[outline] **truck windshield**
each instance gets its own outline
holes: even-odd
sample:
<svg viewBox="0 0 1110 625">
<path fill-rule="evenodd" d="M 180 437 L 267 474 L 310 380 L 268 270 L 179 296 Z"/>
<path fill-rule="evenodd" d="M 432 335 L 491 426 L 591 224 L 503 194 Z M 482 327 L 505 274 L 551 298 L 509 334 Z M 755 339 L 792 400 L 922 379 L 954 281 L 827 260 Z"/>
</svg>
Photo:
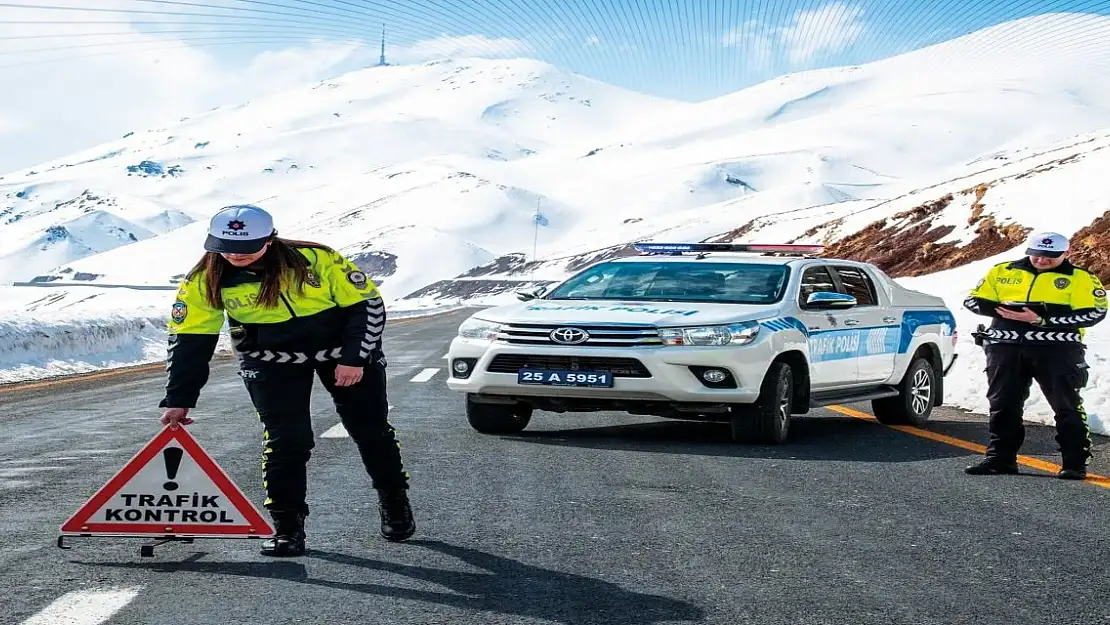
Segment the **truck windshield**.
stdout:
<svg viewBox="0 0 1110 625">
<path fill-rule="evenodd" d="M 668 261 L 656 262 L 603 262 L 575 276 L 556 288 L 543 299 L 552 300 L 612 300 L 692 302 L 713 302 L 756 305 L 776 302 L 781 298 L 789 270 L 784 265 L 753 263 L 717 263 L 701 261 L 681 262 Z"/>
</svg>

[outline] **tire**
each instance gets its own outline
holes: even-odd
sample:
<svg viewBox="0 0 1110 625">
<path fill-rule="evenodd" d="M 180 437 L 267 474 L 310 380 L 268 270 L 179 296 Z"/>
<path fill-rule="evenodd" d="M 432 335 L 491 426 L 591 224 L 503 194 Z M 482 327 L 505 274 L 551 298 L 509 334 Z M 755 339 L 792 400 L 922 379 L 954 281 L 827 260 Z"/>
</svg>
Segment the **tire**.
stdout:
<svg viewBox="0 0 1110 625">
<path fill-rule="evenodd" d="M 794 395 L 792 368 L 784 362 L 773 362 L 762 383 L 760 395 L 756 402 L 750 405 L 734 406 L 731 421 L 731 433 L 733 441 L 741 443 L 782 444 L 786 442 L 788 436 Z"/>
<path fill-rule="evenodd" d="M 468 397 L 466 403 L 466 414 L 468 422 L 474 430 L 484 434 L 509 434 L 522 432 L 528 425 L 531 417 L 531 410 L 524 406 L 505 404 L 486 404 L 474 402 Z"/>
<path fill-rule="evenodd" d="M 873 412 L 879 422 L 886 425 L 912 425 L 919 426 L 925 424 L 931 415 L 938 386 L 937 373 L 929 359 L 917 355 L 910 364 L 899 386 L 899 396 L 884 398 L 872 401 Z"/>
</svg>

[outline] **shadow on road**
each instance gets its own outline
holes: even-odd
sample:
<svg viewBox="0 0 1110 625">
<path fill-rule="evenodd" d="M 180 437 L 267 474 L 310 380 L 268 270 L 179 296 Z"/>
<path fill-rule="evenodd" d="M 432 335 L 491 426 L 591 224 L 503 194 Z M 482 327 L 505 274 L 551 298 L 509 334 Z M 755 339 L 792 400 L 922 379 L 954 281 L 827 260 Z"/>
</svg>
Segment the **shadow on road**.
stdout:
<svg viewBox="0 0 1110 625">
<path fill-rule="evenodd" d="M 474 611 L 481 611 L 574 624 L 597 622 L 609 625 L 704 620 L 706 614 L 702 608 L 676 599 L 628 591 L 615 584 L 586 576 L 550 570 L 492 554 L 435 540 L 409 540 L 407 545 L 420 546 L 460 560 L 484 571 L 476 573 L 397 563 L 311 549 L 305 556 L 338 564 L 400 576 L 445 587 L 454 592 L 441 592 L 393 586 L 384 583 L 335 581 L 309 577 L 304 565 L 292 559 L 261 562 L 201 562 L 195 557 L 176 563 L 116 562 L 75 562 L 86 565 L 150 570 L 154 572 L 189 572 L 287 580 L 317 586 L 391 598 L 408 599 Z"/>
<path fill-rule="evenodd" d="M 738 444 L 731 441 L 728 423 L 666 420 L 622 425 L 565 429 L 529 430 L 502 439 L 518 442 L 628 451 L 747 458 L 784 458 L 815 461 L 882 462 L 905 462 L 970 456 L 972 452 L 941 443 L 924 439 L 855 418 L 818 416 L 814 417 L 796 417 L 792 420 L 788 441 L 783 445 Z M 983 435 L 971 434 L 973 442 Z"/>
</svg>

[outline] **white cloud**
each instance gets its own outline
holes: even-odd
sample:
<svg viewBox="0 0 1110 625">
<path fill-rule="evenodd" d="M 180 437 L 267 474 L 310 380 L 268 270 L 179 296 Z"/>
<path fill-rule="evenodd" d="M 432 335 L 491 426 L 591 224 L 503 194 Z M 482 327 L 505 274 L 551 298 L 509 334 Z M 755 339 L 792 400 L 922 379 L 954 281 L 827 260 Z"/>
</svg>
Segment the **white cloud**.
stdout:
<svg viewBox="0 0 1110 625">
<path fill-rule="evenodd" d="M 862 19 L 862 9 L 838 1 L 816 9 L 800 11 L 796 13 L 790 25 L 780 30 L 779 38 L 787 47 L 789 60 L 793 63 L 801 63 L 822 52 L 836 52 L 844 50 L 856 42 L 865 31 L 866 27 Z"/>
<path fill-rule="evenodd" d="M 591 35 L 586 38 L 585 44 L 587 47 L 591 47 L 598 46 L 601 42 L 600 38 L 596 35 Z"/>
<path fill-rule="evenodd" d="M 775 51 L 775 41 L 773 35 L 757 21 L 749 21 L 725 34 L 722 39 L 722 44 L 726 47 L 737 49 L 745 59 L 755 65 L 762 66 L 772 65 Z"/>
<path fill-rule="evenodd" d="M 780 53 L 793 65 L 805 63 L 820 53 L 843 51 L 858 41 L 868 28 L 861 8 L 841 2 L 833 2 L 814 9 L 798 10 L 786 26 L 774 26 L 749 21 L 723 35 L 721 42 L 725 47 L 737 48 L 754 62 L 774 63 L 776 55 Z"/>
<path fill-rule="evenodd" d="M 532 46 L 523 40 L 508 38 L 489 38 L 483 35 L 444 36 L 418 41 L 410 45 L 391 48 L 387 47 L 387 60 L 403 63 L 413 63 L 455 57 L 501 58 L 522 56 L 532 52 Z"/>
<path fill-rule="evenodd" d="M 0 136 L 6 133 L 11 133 L 21 129 L 22 125 L 13 118 L 8 116 L 0 115 Z"/>
<path fill-rule="evenodd" d="M 234 43 L 233 36 L 251 40 L 250 33 L 224 34 L 200 32 L 173 36 L 143 32 L 130 23 L 93 23 L 122 21 L 128 19 L 165 22 L 165 16 L 85 11 L 34 9 L 6 9 L 0 27 L 0 84 L 6 85 L 0 102 L 0 174 L 56 158 L 142 128 L 160 125 L 222 104 L 237 103 L 265 94 L 325 78 L 341 63 L 351 60 L 364 51 L 360 45 L 290 40 L 295 46 L 236 59 L 220 56 L 233 46 L 197 47 L 191 39 L 209 37 L 212 43 Z M 135 5 L 111 0 L 98 0 L 96 8 L 136 9 Z M 179 19 L 172 30 L 202 30 Z M 11 23 L 24 21 L 55 22 L 31 24 Z"/>
<path fill-rule="evenodd" d="M 176 17 L 169 24 L 167 16 L 96 11 L 64 11 L 37 9 L 4 9 L 4 22 L 0 22 L 0 83 L 5 87 L 0 103 L 0 175 L 40 164 L 144 128 L 157 127 L 220 105 L 236 104 L 267 94 L 312 83 L 378 61 L 378 41 L 358 42 L 314 41 L 304 36 L 270 44 L 271 50 L 259 53 L 236 50 L 236 42 L 278 38 L 269 34 L 227 33 L 243 26 L 206 26 L 189 23 L 201 18 Z M 390 62 L 410 62 L 446 56 L 515 56 L 531 50 L 523 41 L 476 36 L 442 37 L 386 49 Z M 196 31 L 186 34 L 150 34 L 129 23 L 96 24 L 92 22 L 120 22 L 126 19 L 163 22 L 162 29 Z M 96 0 L 96 9 L 136 9 L 136 4 L 122 0 Z M 46 7 L 54 0 L 30 0 Z M 45 24 L 17 24 L 22 21 L 53 22 Z M 150 5 L 151 10 L 167 10 L 164 6 Z"/>
</svg>

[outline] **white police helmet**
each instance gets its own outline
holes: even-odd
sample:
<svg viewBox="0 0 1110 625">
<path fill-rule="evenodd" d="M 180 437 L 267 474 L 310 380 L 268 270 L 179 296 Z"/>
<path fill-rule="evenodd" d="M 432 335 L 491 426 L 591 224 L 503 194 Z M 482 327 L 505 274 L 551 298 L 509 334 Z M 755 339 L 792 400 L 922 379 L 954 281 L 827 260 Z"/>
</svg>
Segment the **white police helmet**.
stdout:
<svg viewBox="0 0 1110 625">
<path fill-rule="evenodd" d="M 252 254 L 260 251 L 275 232 L 272 218 L 265 210 L 253 205 L 234 205 L 225 207 L 215 214 L 210 221 L 209 231 L 204 246 L 205 251 L 235 254 Z"/>
</svg>

